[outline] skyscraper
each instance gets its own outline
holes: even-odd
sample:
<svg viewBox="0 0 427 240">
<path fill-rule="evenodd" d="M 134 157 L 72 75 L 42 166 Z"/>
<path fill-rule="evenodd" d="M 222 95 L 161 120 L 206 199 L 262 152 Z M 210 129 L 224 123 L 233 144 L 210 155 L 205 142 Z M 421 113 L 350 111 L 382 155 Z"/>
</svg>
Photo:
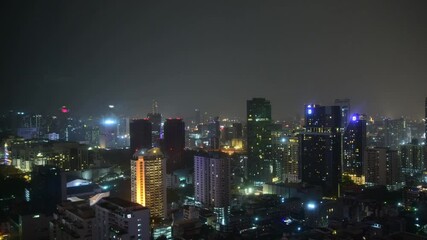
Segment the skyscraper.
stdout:
<svg viewBox="0 0 427 240">
<path fill-rule="evenodd" d="M 366 157 L 365 176 L 367 185 L 385 185 L 388 189 L 393 189 L 398 187 L 401 181 L 400 177 L 401 173 L 400 168 L 401 167 L 399 155 L 397 150 L 393 150 L 389 148 L 383 147 L 377 147 L 373 148 L 369 148 L 365 150 Z"/>
<path fill-rule="evenodd" d="M 299 138 L 297 137 L 289 137 L 285 146 L 284 161 L 284 172 L 282 180 L 286 182 L 299 182 L 298 171 L 299 171 L 299 167 L 298 167 L 300 159 L 299 142 Z"/>
<path fill-rule="evenodd" d="M 341 128 L 346 128 L 350 121 L 350 99 L 335 99 L 335 105 L 340 106 L 341 110 Z"/>
<path fill-rule="evenodd" d="M 248 178 L 253 181 L 258 182 L 272 182 L 273 164 L 271 160 L 272 143 L 271 132 L 271 102 L 263 98 L 255 98 L 247 101 L 247 138 L 248 168 Z"/>
<path fill-rule="evenodd" d="M 341 179 L 341 134 L 340 130 L 341 120 L 341 110 L 339 106 L 323 106 L 310 104 L 305 106 L 305 132 L 300 135 L 300 165 L 299 174 L 302 181 L 310 184 L 322 186 L 326 195 L 336 195 L 338 190 L 338 184 Z"/>
<path fill-rule="evenodd" d="M 418 144 L 418 140 L 414 139 L 413 139 L 411 143 L 402 145 L 400 146 L 401 166 L 401 170 L 404 177 L 406 181 L 410 180 L 410 178 L 415 176 L 423 171 L 425 166 L 424 165 L 424 151 L 423 146 Z"/>
<path fill-rule="evenodd" d="M 220 128 L 219 117 L 215 117 L 208 125 L 209 131 L 208 135 L 209 141 L 209 147 L 212 149 L 219 149 L 220 147 Z"/>
<path fill-rule="evenodd" d="M 424 148 L 427 148 L 427 98 L 426 96 L 425 103 L 425 120 L 424 118 L 425 122 L 425 145 L 426 147 Z"/>
<path fill-rule="evenodd" d="M 410 133 L 410 129 L 406 127 L 406 122 L 404 118 L 401 118 L 397 119 L 385 119 L 384 121 L 385 133 L 384 140 L 385 138 L 385 146 L 395 150 L 399 149 L 399 146 L 403 144 L 409 143 L 411 139 Z"/>
<path fill-rule="evenodd" d="M 218 152 L 208 152 L 210 153 L 200 154 L 195 156 L 194 159 L 195 195 L 195 200 L 206 207 L 222 208 L 230 206 L 230 159 Z"/>
<path fill-rule="evenodd" d="M 271 128 L 272 146 L 272 152 L 271 157 L 273 165 L 273 171 L 272 176 L 273 178 L 273 182 L 280 181 L 282 178 L 282 171 L 284 163 L 285 157 L 285 151 L 287 140 L 289 138 L 286 137 L 282 127 L 282 124 L 272 124 Z"/>
<path fill-rule="evenodd" d="M 174 171 L 179 168 L 182 163 L 182 156 L 185 145 L 185 124 L 181 118 L 176 118 L 174 119 L 170 118 L 165 121 L 164 127 L 164 152 L 168 159 L 167 168 L 167 172 L 170 173 Z"/>
<path fill-rule="evenodd" d="M 58 168 L 54 166 L 45 166 L 37 165 L 33 167 L 33 171 L 31 174 L 31 182 L 30 201 L 36 210 L 40 211 L 48 215 L 52 214 L 55 209 L 56 209 L 56 205 L 66 200 L 66 184 L 65 173 Z"/>
<path fill-rule="evenodd" d="M 365 154 L 364 153 L 366 146 L 366 116 L 358 114 L 354 114 L 351 118 L 349 123 L 346 128 L 343 137 L 343 174 L 348 176 L 357 184 L 365 185 L 365 178 L 363 172 L 363 166 L 365 162 L 364 158 Z"/>
<path fill-rule="evenodd" d="M 161 131 L 161 127 L 162 117 L 160 113 L 158 113 L 158 106 L 156 101 L 153 101 L 152 112 L 152 113 L 147 114 L 148 119 L 152 124 L 152 145 L 155 147 L 159 147 L 160 145 Z"/>
<path fill-rule="evenodd" d="M 233 123 L 232 126 L 233 130 L 233 134 L 232 138 L 242 138 L 243 136 L 243 128 L 241 123 Z"/>
<path fill-rule="evenodd" d="M 141 150 L 136 160 L 131 160 L 131 201 L 142 205 L 149 208 L 152 217 L 165 218 L 167 213 L 166 204 L 166 159 L 159 148 L 153 148 L 149 150 Z"/>
<path fill-rule="evenodd" d="M 130 122 L 130 147 L 132 154 L 142 149 L 148 149 L 152 147 L 152 124 L 150 120 L 146 118 L 144 119 L 135 119 Z"/>
</svg>

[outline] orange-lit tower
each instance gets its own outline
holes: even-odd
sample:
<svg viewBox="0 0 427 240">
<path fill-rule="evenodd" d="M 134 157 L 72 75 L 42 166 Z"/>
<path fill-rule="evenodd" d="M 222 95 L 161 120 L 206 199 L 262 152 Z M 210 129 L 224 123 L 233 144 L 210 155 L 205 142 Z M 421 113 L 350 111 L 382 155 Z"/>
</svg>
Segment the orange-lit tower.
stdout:
<svg viewBox="0 0 427 240">
<path fill-rule="evenodd" d="M 151 217 L 157 217 L 162 218 L 166 217 L 166 160 L 159 148 L 154 148 L 147 150 L 141 150 L 131 161 L 131 201 L 142 205 L 149 208 Z"/>
</svg>

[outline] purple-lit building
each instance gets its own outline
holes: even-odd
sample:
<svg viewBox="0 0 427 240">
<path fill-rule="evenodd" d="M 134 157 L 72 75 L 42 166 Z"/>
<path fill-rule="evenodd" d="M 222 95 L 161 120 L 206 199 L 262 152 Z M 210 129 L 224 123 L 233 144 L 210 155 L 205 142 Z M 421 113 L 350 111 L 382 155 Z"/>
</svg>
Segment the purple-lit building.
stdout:
<svg viewBox="0 0 427 240">
<path fill-rule="evenodd" d="M 302 181 L 309 184 L 322 186 L 326 195 L 336 195 L 338 190 L 338 184 L 341 179 L 341 110 L 340 106 L 324 106 L 309 104 L 305 106 L 305 132 L 302 133 L 299 140 L 300 148 L 299 176 Z"/>
<path fill-rule="evenodd" d="M 353 114 L 350 119 L 350 121 L 344 133 L 343 138 L 343 175 L 347 175 L 357 184 L 364 184 L 365 180 L 363 172 L 364 162 L 364 152 L 366 148 L 366 116 L 359 114 Z"/>
</svg>

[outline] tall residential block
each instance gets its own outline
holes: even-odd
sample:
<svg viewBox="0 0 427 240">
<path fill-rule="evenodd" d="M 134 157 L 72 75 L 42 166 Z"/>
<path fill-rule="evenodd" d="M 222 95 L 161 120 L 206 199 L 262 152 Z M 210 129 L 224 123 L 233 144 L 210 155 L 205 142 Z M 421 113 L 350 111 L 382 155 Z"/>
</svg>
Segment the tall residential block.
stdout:
<svg viewBox="0 0 427 240">
<path fill-rule="evenodd" d="M 343 168 L 342 170 L 343 174 L 351 178 L 354 183 L 362 185 L 365 184 L 365 177 L 363 172 L 365 161 L 365 156 L 364 152 L 366 148 L 366 116 L 359 114 L 353 114 L 348 125 L 344 132 L 343 139 Z"/>
<path fill-rule="evenodd" d="M 341 180 L 341 108 L 338 106 L 324 106 L 309 104 L 305 106 L 305 132 L 301 133 L 299 141 L 300 145 L 300 163 L 299 174 L 302 181 L 309 184 L 322 186 L 326 195 L 336 196 L 338 192 L 338 185 Z"/>
<path fill-rule="evenodd" d="M 152 217 L 162 218 L 166 217 L 167 212 L 166 199 L 166 160 L 163 154 L 159 148 L 153 148 L 148 150 L 141 150 L 136 159 L 131 159 L 131 201 L 142 205 L 149 208 Z"/>
<path fill-rule="evenodd" d="M 145 118 L 146 119 L 137 119 L 131 120 L 130 125 L 130 147 L 132 154 L 142 149 L 148 149 L 152 147 L 152 124 L 149 119 Z"/>
<path fill-rule="evenodd" d="M 263 98 L 255 98 L 247 101 L 247 138 L 248 168 L 248 179 L 258 183 L 263 182 L 271 182 L 273 177 L 273 162 L 271 158 L 272 152 L 271 122 L 271 102 Z"/>
<path fill-rule="evenodd" d="M 205 207 L 223 208 L 229 206 L 231 197 L 230 192 L 230 159 L 218 152 L 208 152 L 210 153 L 201 154 L 194 156 L 194 162 L 195 200 Z"/>
</svg>

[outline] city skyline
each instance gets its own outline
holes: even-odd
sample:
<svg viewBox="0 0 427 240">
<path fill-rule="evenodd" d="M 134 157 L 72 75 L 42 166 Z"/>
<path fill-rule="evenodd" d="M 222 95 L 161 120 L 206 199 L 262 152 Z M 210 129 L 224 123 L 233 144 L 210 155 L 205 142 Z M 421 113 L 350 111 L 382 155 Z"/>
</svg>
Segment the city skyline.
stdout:
<svg viewBox="0 0 427 240">
<path fill-rule="evenodd" d="M 213 3 L 183 2 L 156 3 L 96 2 L 82 4 L 77 2 L 40 2 L 27 5 L 15 2 L 5 3 L 3 10 L 5 37 L 1 41 L 2 48 L 0 77 L 2 89 L 8 89 L 0 96 L 2 112 L 12 109 L 38 112 L 49 111 L 64 105 L 79 113 L 99 113 L 103 106 L 114 104 L 128 114 L 150 112 L 153 98 L 159 102 L 159 112 L 174 116 L 190 117 L 196 108 L 216 114 L 244 118 L 246 100 L 256 97 L 264 97 L 272 101 L 272 119 L 281 119 L 303 114 L 303 105 L 309 103 L 331 105 L 335 98 L 350 98 L 354 112 L 371 114 L 375 113 L 396 118 L 402 116 L 421 118 L 424 112 L 422 103 L 425 97 L 427 86 L 425 66 L 427 62 L 426 31 L 427 16 L 423 12 L 426 2 L 364 2 L 352 3 L 335 1 L 321 2 L 255 2 L 249 1 L 217 2 Z M 213 97 L 215 92 L 221 97 Z"/>
</svg>

